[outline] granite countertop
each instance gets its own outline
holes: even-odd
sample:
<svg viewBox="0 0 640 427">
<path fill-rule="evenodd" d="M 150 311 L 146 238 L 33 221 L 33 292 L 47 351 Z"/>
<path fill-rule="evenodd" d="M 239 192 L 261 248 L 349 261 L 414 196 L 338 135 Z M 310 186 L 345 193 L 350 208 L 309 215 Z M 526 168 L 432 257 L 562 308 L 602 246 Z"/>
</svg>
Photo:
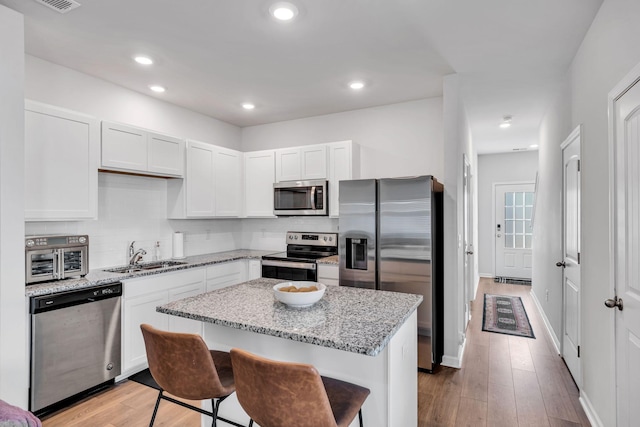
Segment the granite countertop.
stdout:
<svg viewBox="0 0 640 427">
<path fill-rule="evenodd" d="M 335 255 L 329 257 L 321 258 L 316 261 L 318 264 L 335 265 L 339 265 L 339 255 Z"/>
<path fill-rule="evenodd" d="M 171 272 L 210 265 L 243 259 L 261 259 L 262 256 L 276 252 L 277 251 L 251 250 L 247 250 L 242 249 L 202 255 L 190 256 L 180 260 L 184 264 L 152 270 L 141 271 L 129 273 L 115 273 L 104 271 L 104 269 L 93 269 L 83 278 L 59 280 L 26 286 L 26 297 L 45 295 L 63 292 L 95 286 L 111 284 L 122 280 Z"/>
<path fill-rule="evenodd" d="M 283 280 L 262 278 L 180 300 L 156 308 L 159 312 L 229 327 L 370 356 L 375 356 L 387 345 L 391 338 L 424 299 L 419 295 L 346 287 L 328 286 L 322 299 L 310 308 L 291 308 L 274 299 L 272 287 Z"/>
</svg>

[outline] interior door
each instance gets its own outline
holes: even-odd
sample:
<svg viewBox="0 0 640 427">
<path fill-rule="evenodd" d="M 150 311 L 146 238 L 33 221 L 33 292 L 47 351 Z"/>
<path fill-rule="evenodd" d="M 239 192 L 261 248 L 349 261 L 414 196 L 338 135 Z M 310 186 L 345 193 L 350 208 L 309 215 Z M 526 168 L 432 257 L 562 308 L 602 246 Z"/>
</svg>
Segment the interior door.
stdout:
<svg viewBox="0 0 640 427">
<path fill-rule="evenodd" d="M 640 66 L 630 80 L 633 84 L 622 85 L 612 101 L 610 123 L 612 134 L 612 227 L 612 268 L 613 296 L 604 303 L 613 310 L 615 328 L 617 425 L 624 426 L 635 425 L 640 418 L 640 341 L 640 261 L 640 181 L 640 84 L 636 82 L 640 75 Z"/>
<path fill-rule="evenodd" d="M 581 244 L 580 240 L 581 232 L 580 209 L 581 190 L 580 171 L 580 127 L 577 127 L 561 145 L 563 164 L 563 188 L 562 192 L 563 208 L 563 218 L 562 241 L 563 259 L 555 265 L 563 268 L 562 282 L 563 296 L 563 313 L 562 356 L 576 383 L 580 387 L 582 383 L 580 356 L 580 323 L 581 279 L 580 256 Z"/>
<path fill-rule="evenodd" d="M 495 184 L 494 188 L 495 204 L 495 277 L 531 280 L 532 254 L 533 232 L 532 227 L 533 211 L 534 183 L 520 183 L 516 184 Z"/>
<path fill-rule="evenodd" d="M 463 258 L 464 260 L 464 309 L 465 329 L 470 319 L 470 301 L 475 298 L 475 285 L 473 282 L 474 248 L 473 235 L 473 210 L 472 187 L 472 179 L 471 166 L 466 155 L 463 158 L 463 232 L 465 253 Z"/>
</svg>

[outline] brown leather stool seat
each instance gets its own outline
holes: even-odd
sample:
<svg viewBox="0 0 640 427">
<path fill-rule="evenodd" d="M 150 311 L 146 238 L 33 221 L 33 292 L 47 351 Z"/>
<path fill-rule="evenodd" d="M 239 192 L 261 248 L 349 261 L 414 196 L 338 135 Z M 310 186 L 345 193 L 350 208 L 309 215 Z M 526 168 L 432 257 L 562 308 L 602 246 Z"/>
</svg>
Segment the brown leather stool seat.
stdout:
<svg viewBox="0 0 640 427">
<path fill-rule="evenodd" d="M 234 375 L 229 352 L 210 350 L 200 335 L 193 334 L 170 332 L 159 330 L 147 324 L 141 324 L 141 328 L 144 339 L 150 373 L 161 388 L 155 406 L 149 426 L 153 426 L 160 402 L 163 399 L 212 417 L 213 421 L 212 426 L 217 426 L 217 419 L 236 426 L 244 426 L 217 416 L 220 403 L 235 391 Z M 177 397 L 192 400 L 200 400 L 211 399 L 213 411 L 209 412 L 202 409 L 164 395 L 165 391 Z"/>
<path fill-rule="evenodd" d="M 327 377 L 321 377 L 313 365 L 273 361 L 239 349 L 231 349 L 231 358 L 235 377 L 237 398 L 243 408 L 251 418 L 250 427 L 255 420 L 261 427 L 347 427 L 357 414 L 362 427 L 362 415 L 361 408 L 369 393 L 369 389 L 350 383 Z"/>
</svg>

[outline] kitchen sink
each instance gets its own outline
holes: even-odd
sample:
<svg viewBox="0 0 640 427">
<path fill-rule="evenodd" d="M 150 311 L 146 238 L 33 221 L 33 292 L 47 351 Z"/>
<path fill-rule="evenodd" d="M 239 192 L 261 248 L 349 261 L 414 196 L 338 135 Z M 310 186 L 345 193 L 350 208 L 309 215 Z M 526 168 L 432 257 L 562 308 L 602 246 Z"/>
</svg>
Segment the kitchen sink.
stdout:
<svg viewBox="0 0 640 427">
<path fill-rule="evenodd" d="M 146 271 L 167 268 L 186 264 L 186 262 L 174 261 L 159 261 L 155 262 L 125 266 L 107 269 L 102 270 L 104 271 L 116 273 L 130 273 Z"/>
</svg>

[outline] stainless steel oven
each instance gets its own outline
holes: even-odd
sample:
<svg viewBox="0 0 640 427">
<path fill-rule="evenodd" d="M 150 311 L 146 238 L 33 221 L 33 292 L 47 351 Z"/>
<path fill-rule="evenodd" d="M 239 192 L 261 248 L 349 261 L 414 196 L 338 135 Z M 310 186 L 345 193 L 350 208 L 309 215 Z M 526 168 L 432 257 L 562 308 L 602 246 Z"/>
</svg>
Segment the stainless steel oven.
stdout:
<svg viewBox="0 0 640 427">
<path fill-rule="evenodd" d="M 286 280 L 317 281 L 317 259 L 337 255 L 338 251 L 337 245 L 338 237 L 338 233 L 316 233 L 288 232 L 286 235 L 287 247 L 287 251 L 285 252 L 262 256 L 262 277 L 281 279 Z"/>
<path fill-rule="evenodd" d="M 280 216 L 305 216 L 309 215 L 316 216 L 324 216 L 328 215 L 328 186 L 326 180 L 312 180 L 308 181 L 289 181 L 274 183 L 274 214 Z"/>
<path fill-rule="evenodd" d="M 88 273 L 89 263 L 88 257 L 89 253 L 88 247 L 89 239 L 87 235 L 49 235 L 47 236 L 29 236 L 25 238 L 26 278 L 26 284 L 84 276 Z"/>
</svg>

